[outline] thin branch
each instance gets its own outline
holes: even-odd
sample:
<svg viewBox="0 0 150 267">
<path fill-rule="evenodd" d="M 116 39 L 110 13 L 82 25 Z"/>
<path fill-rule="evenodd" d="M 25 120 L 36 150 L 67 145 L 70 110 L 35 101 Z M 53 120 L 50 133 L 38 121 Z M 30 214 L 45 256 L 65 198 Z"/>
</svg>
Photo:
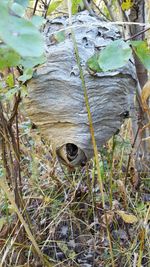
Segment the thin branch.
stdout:
<svg viewBox="0 0 150 267">
<path fill-rule="evenodd" d="M 113 6 L 109 4 L 107 0 L 103 0 L 104 3 L 108 10 L 110 16 L 113 22 L 114 20 L 115 22 L 115 18 L 113 13 L 111 9 L 111 6 Z"/>
<path fill-rule="evenodd" d="M 121 1 L 119 0 L 117 0 L 117 4 L 120 15 L 121 20 L 126 22 L 130 21 L 129 20 L 125 12 L 124 10 L 123 12 L 121 5 Z M 130 27 L 129 25 L 125 25 L 123 29 L 122 33 L 124 36 L 124 38 L 130 36 L 131 36 Z"/>
<path fill-rule="evenodd" d="M 33 16 L 35 14 L 36 10 L 39 0 L 36 0 L 35 3 L 33 11 Z"/>
<path fill-rule="evenodd" d="M 107 20 L 111 21 L 111 19 L 107 18 L 107 17 L 100 9 L 98 5 L 97 7 L 97 4 L 92 0 L 92 3 L 96 8 L 99 12 L 99 14 L 100 14 Z"/>
<path fill-rule="evenodd" d="M 127 182 L 127 181 L 129 166 L 130 166 L 131 158 L 133 152 L 134 146 L 135 148 L 136 140 L 137 140 L 140 129 L 138 126 L 138 128 L 134 138 L 132 146 L 132 149 L 129 155 L 127 166 L 125 178 L 125 186 Z"/>
<path fill-rule="evenodd" d="M 137 33 L 126 39 L 124 40 L 126 41 L 130 40 L 146 32 L 150 30 L 150 27 L 149 27 L 145 29 L 140 31 L 140 32 Z"/>
<path fill-rule="evenodd" d="M 95 17 L 99 19 L 102 19 L 99 17 L 100 16 L 96 14 L 92 9 L 90 5 L 87 0 L 83 0 L 84 5 L 86 9 L 87 10 L 88 10 L 90 15 Z"/>
<path fill-rule="evenodd" d="M 46 19 L 49 6 L 51 2 L 51 0 L 49 0 L 48 5 L 47 3 L 47 7 L 45 3 L 45 5 L 44 9 L 45 7 L 45 11 L 44 18 Z"/>
<path fill-rule="evenodd" d="M 67 30 L 81 28 L 89 28 L 89 29 L 94 27 L 103 26 L 105 27 L 107 25 L 109 26 L 114 25 L 118 25 L 122 26 L 127 25 L 137 25 L 141 27 L 145 26 L 150 27 L 150 23 L 145 23 L 131 22 L 115 21 L 116 22 L 112 21 L 108 21 L 110 22 L 105 21 L 101 21 L 98 23 L 91 23 L 87 24 L 89 23 L 83 24 L 85 23 L 78 25 L 80 24 L 75 25 L 71 25 L 66 27 L 61 28 L 60 30 L 55 30 L 57 31 L 52 32 L 52 34 L 57 34 L 55 33 L 61 32 Z"/>
<path fill-rule="evenodd" d="M 13 109 L 11 116 L 8 122 L 9 126 L 12 125 L 14 119 L 17 114 L 19 104 L 21 100 L 21 96 L 19 91 L 17 98 L 16 96 L 16 99 Z"/>
<path fill-rule="evenodd" d="M 125 12 L 126 11 L 123 11 L 121 7 L 121 3 L 120 0 L 117 0 L 118 4 L 118 6 L 122 15 L 122 16 L 124 19 L 124 21 L 129 21 L 129 20 Z"/>
</svg>

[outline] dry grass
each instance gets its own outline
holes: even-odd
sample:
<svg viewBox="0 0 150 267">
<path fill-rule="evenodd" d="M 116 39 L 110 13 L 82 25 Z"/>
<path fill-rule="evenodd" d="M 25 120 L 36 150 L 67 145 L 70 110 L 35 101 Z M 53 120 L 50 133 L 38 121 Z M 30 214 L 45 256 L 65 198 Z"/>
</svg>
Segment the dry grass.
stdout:
<svg viewBox="0 0 150 267">
<path fill-rule="evenodd" d="M 127 170 L 129 156 L 132 150 L 130 135 L 130 124 L 128 121 L 122 129 L 121 133 L 113 137 L 106 146 L 102 148 L 99 160 L 99 164 L 104 187 L 105 206 L 105 212 L 102 205 L 102 198 L 97 179 L 97 173 L 94 160 L 92 160 L 83 168 L 70 172 L 58 163 L 51 153 L 49 144 L 38 134 L 38 130 L 31 130 L 29 123 L 23 121 L 19 125 L 21 158 L 20 162 L 22 185 L 20 197 L 22 204 L 18 209 L 20 212 L 32 234 L 40 250 L 41 255 L 37 252 L 32 239 L 26 231 L 24 227 L 24 222 L 20 221 L 17 216 L 15 207 L 8 197 L 6 192 L 1 189 L 0 206 L 0 252 L 1 266 L 76 266 L 89 267 L 112 266 L 109 243 L 107 232 L 106 221 L 109 229 L 115 266 L 122 267 L 127 266 L 144 266 L 148 267 L 150 264 L 150 248 L 149 244 L 150 240 L 149 224 L 150 216 L 149 204 L 150 198 L 150 177 L 145 175 L 140 175 L 140 181 L 137 181 L 136 172 L 133 163 L 133 156 L 132 154 L 129 169 Z"/>
</svg>

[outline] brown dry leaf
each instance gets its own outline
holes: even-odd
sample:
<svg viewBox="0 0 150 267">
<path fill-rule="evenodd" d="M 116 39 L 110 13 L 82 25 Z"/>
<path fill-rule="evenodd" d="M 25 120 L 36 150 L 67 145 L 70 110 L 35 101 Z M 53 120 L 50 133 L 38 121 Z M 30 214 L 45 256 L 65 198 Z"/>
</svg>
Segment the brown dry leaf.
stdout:
<svg viewBox="0 0 150 267">
<path fill-rule="evenodd" d="M 113 221 L 114 215 L 114 211 L 108 211 L 108 213 L 107 211 L 105 215 L 102 215 L 102 220 L 105 225 L 108 223 L 109 226 Z M 107 223 L 106 224 L 106 219 L 107 219 Z M 107 217 L 107 218 L 106 218 L 106 217 Z"/>
<path fill-rule="evenodd" d="M 127 223 L 132 224 L 137 222 L 138 220 L 138 219 L 135 215 L 124 212 L 126 211 L 117 210 L 116 212 L 122 219 L 125 223 Z"/>
<path fill-rule="evenodd" d="M 150 96 L 150 80 L 148 80 L 144 86 L 141 93 L 141 98 L 144 111 L 149 111 L 149 107 L 148 106 L 147 101 Z"/>
<path fill-rule="evenodd" d="M 0 218 L 0 233 L 2 229 L 7 220 L 5 219 L 7 218 L 4 217 Z"/>
<path fill-rule="evenodd" d="M 126 189 L 123 181 L 119 180 L 117 180 L 118 189 L 120 193 L 124 203 L 124 207 L 128 206 L 127 205 L 127 198 Z"/>
<path fill-rule="evenodd" d="M 131 165 L 130 172 L 130 177 L 133 188 L 136 189 L 139 183 L 139 174 L 133 165 L 132 167 Z"/>
<path fill-rule="evenodd" d="M 0 232 L 0 239 L 7 239 L 8 235 L 10 231 L 10 226 L 8 225 L 4 225 L 1 231 Z"/>
</svg>

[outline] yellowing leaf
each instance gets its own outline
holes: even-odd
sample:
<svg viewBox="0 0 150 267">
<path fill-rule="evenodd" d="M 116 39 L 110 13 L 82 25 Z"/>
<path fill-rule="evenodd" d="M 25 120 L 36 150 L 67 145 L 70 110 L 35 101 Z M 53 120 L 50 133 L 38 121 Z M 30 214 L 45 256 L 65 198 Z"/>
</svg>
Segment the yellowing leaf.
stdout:
<svg viewBox="0 0 150 267">
<path fill-rule="evenodd" d="M 46 196 L 44 198 L 44 202 L 47 204 L 51 202 L 52 200 L 50 197 Z"/>
<path fill-rule="evenodd" d="M 56 10 L 58 6 L 62 3 L 62 0 L 55 0 L 57 1 L 53 1 L 52 4 L 51 2 L 48 8 L 47 15 L 49 15 Z"/>
<path fill-rule="evenodd" d="M 134 51 L 144 66 L 147 70 L 150 70 L 150 49 L 147 41 L 146 40 L 142 41 L 140 40 L 136 40 L 138 41 L 130 41 L 129 43 L 131 44 Z"/>
<path fill-rule="evenodd" d="M 128 10 L 132 7 L 134 3 L 133 4 L 133 0 L 123 0 L 122 4 L 121 5 L 123 11 Z"/>
<path fill-rule="evenodd" d="M 72 3 L 72 14 L 76 14 L 78 11 L 79 6 L 82 5 L 82 0 L 73 0 Z"/>
<path fill-rule="evenodd" d="M 122 180 L 118 180 L 117 183 L 119 191 L 119 193 L 120 193 L 122 198 L 124 202 L 124 206 L 126 209 L 127 203 L 127 197 L 126 188 L 124 182 Z"/>
<path fill-rule="evenodd" d="M 147 101 L 150 96 L 150 80 L 148 80 L 144 86 L 142 90 L 141 96 L 142 102 L 143 107 L 144 111 L 148 111 L 149 109 L 147 102 Z"/>
<path fill-rule="evenodd" d="M 132 214 L 129 214 L 123 211 L 119 210 L 116 211 L 116 212 L 122 219 L 125 223 L 127 223 L 132 224 L 137 222 L 138 220 L 136 216 Z"/>
</svg>

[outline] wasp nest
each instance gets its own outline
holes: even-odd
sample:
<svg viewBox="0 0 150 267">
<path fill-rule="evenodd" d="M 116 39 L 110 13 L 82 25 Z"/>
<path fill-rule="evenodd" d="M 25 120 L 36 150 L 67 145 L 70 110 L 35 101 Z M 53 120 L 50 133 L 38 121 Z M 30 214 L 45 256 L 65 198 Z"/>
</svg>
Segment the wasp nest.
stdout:
<svg viewBox="0 0 150 267">
<path fill-rule="evenodd" d="M 44 31 L 45 42 L 46 46 L 45 50 L 46 52 L 47 62 L 41 66 L 37 68 L 34 76 L 28 84 L 29 94 L 26 100 L 26 109 L 31 119 L 41 130 L 42 134 L 49 138 L 58 156 L 63 163 L 72 166 L 82 165 L 93 156 L 93 150 L 85 101 L 79 69 L 76 60 L 73 43 L 68 25 L 68 18 L 62 17 L 47 22 Z M 119 30 L 116 27 L 89 15 L 88 12 L 83 11 L 72 18 L 73 29 L 75 34 L 78 47 L 88 96 L 97 145 L 99 149 L 120 127 L 123 122 L 125 115 L 130 112 L 130 109 L 133 104 L 133 96 L 136 84 L 133 63 L 129 61 L 127 65 L 117 70 L 97 73 L 92 73 L 87 66 L 87 60 L 96 52 L 102 49 L 113 40 L 120 38 Z M 58 37 L 64 36 L 61 41 L 58 41 Z"/>
</svg>

